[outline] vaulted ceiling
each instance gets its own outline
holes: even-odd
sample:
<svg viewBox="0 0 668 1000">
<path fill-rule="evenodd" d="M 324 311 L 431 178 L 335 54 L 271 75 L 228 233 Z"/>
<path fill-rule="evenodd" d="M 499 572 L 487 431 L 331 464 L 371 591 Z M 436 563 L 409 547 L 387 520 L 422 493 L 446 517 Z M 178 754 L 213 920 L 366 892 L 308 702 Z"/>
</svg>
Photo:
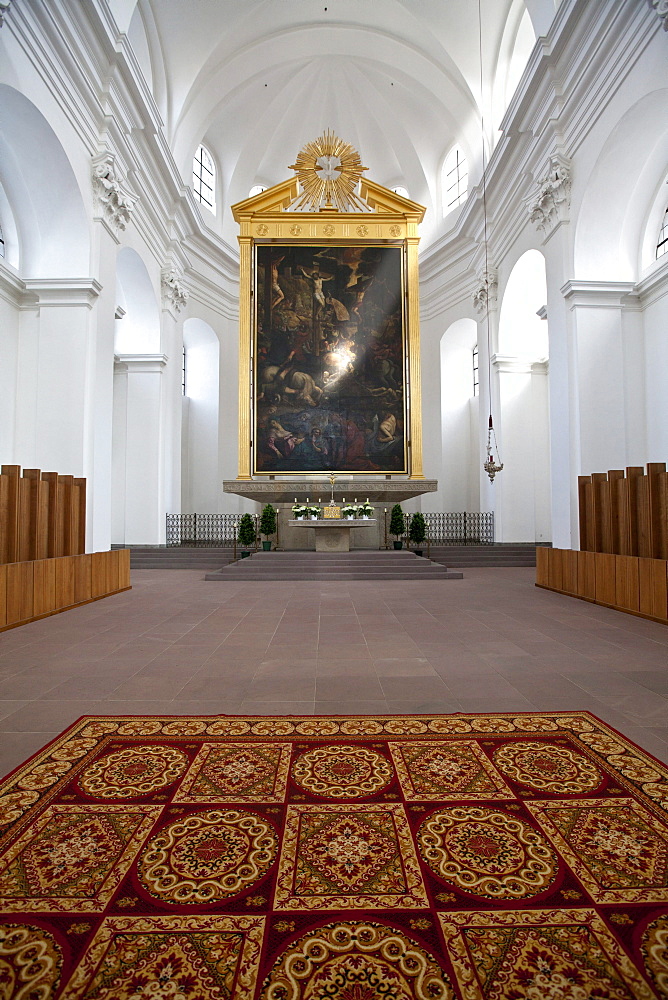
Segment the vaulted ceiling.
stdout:
<svg viewBox="0 0 668 1000">
<path fill-rule="evenodd" d="M 482 115 L 489 147 L 493 146 L 499 124 L 538 35 L 547 32 L 559 0 L 397 0 L 187 0 L 109 0 L 120 29 L 127 32 L 165 122 L 166 132 L 185 180 L 189 178 L 194 150 L 202 140 L 210 148 L 220 172 L 218 220 L 206 220 L 230 239 L 234 231 L 228 205 L 246 197 L 253 184 L 271 185 L 285 179 L 300 147 L 329 128 L 358 148 L 373 180 L 390 187 L 402 186 L 428 209 L 423 235 L 432 238 L 454 220 L 444 221 L 438 194 L 442 160 L 455 143 L 460 143 L 468 159 L 473 183 L 480 177 Z"/>
</svg>

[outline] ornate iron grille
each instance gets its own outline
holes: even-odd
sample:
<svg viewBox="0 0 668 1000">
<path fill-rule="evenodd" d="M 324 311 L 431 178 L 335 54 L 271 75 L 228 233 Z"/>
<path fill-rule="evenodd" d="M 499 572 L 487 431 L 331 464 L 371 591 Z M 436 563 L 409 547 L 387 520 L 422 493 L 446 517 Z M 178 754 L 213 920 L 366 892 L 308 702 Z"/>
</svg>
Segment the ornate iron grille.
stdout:
<svg viewBox="0 0 668 1000">
<path fill-rule="evenodd" d="M 468 512 L 423 513 L 427 527 L 427 535 L 431 545 L 485 545 L 494 544 L 494 513 Z"/>
<path fill-rule="evenodd" d="M 226 547 L 234 544 L 239 514 L 227 514 L 217 513 L 209 514 L 182 513 L 180 514 L 166 514 L 166 546 L 213 547 Z"/>
</svg>

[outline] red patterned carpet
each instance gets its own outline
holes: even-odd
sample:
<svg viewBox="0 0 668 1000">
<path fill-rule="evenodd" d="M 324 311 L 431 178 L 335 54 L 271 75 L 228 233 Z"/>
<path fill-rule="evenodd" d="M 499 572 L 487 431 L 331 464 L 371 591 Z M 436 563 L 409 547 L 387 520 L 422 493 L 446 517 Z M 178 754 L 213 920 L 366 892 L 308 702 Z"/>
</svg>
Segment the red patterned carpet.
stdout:
<svg viewBox="0 0 668 1000">
<path fill-rule="evenodd" d="M 83 718 L 12 775 L 0 789 L 0 999 L 5 1000 L 226 1000 L 623 1000 L 668 997 L 668 769 L 586 712 L 483 716 Z"/>
</svg>

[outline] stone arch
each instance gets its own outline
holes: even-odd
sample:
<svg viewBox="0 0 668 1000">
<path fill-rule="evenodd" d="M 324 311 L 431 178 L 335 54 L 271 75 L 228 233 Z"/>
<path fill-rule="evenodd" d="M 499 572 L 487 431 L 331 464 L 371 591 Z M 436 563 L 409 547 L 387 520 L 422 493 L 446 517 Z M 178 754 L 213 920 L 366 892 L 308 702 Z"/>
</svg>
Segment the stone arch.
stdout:
<svg viewBox="0 0 668 1000">
<path fill-rule="evenodd" d="M 497 540 L 504 542 L 548 541 L 551 537 L 549 404 L 547 359 L 549 351 L 546 320 L 536 314 L 546 303 L 546 278 L 544 257 L 540 251 L 531 248 L 522 254 L 514 264 L 504 288 L 499 312 L 498 351 L 492 360 L 493 377 L 496 381 L 495 394 L 498 400 L 495 415 L 495 426 L 504 468 L 495 481 L 497 520 Z"/>
<path fill-rule="evenodd" d="M 124 312 L 122 318 L 117 318 L 115 336 L 115 354 L 159 353 L 160 348 L 160 316 L 158 304 L 152 281 L 143 260 L 135 250 L 127 246 L 120 249 L 117 258 L 117 304 Z"/>
<path fill-rule="evenodd" d="M 646 95 L 627 110 L 610 133 L 586 182 L 577 218 L 574 245 L 574 272 L 578 277 L 589 280 L 635 281 L 639 277 L 644 233 L 659 179 L 664 179 L 668 160 L 668 123 L 665 113 L 668 89 L 662 89 Z"/>
<path fill-rule="evenodd" d="M 533 361 L 547 359 L 549 352 L 546 321 L 537 315 L 539 309 L 545 306 L 547 298 L 545 263 L 542 253 L 536 249 L 529 249 L 522 254 L 513 266 L 504 289 L 499 317 L 498 354 L 527 358 Z"/>
<path fill-rule="evenodd" d="M 0 180 L 15 221 L 19 250 L 20 271 L 23 278 L 67 278 L 87 276 L 89 272 L 90 232 L 81 191 L 69 160 L 60 141 L 44 116 L 31 101 L 12 87 L 0 83 L 0 105 L 2 112 L 0 135 Z M 63 244 L 64 233 L 68 244 Z"/>
</svg>

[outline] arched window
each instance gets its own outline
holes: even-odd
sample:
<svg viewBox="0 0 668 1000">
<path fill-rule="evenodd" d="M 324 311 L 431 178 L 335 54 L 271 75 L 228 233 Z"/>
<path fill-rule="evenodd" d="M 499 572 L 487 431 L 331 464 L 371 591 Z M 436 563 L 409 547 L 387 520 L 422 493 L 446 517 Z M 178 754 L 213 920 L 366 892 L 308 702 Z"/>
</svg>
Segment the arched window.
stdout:
<svg viewBox="0 0 668 1000">
<path fill-rule="evenodd" d="M 197 150 L 193 162 L 193 190 L 198 201 L 215 213 L 215 165 L 212 157 L 204 146 L 200 145 Z"/>
<path fill-rule="evenodd" d="M 442 190 L 443 214 L 446 215 L 465 201 L 468 189 L 468 168 L 466 159 L 460 147 L 456 145 L 445 159 L 442 172 Z"/>
<path fill-rule="evenodd" d="M 255 185 L 249 191 L 248 198 L 253 197 L 261 193 L 266 190 L 266 186 L 260 185 Z"/>
<path fill-rule="evenodd" d="M 406 187 L 400 186 L 392 188 L 393 192 L 399 196 L 403 198 L 409 199 L 409 193 Z"/>
<path fill-rule="evenodd" d="M 656 260 L 667 253 L 668 253 L 668 207 L 664 214 L 656 248 Z"/>
</svg>

